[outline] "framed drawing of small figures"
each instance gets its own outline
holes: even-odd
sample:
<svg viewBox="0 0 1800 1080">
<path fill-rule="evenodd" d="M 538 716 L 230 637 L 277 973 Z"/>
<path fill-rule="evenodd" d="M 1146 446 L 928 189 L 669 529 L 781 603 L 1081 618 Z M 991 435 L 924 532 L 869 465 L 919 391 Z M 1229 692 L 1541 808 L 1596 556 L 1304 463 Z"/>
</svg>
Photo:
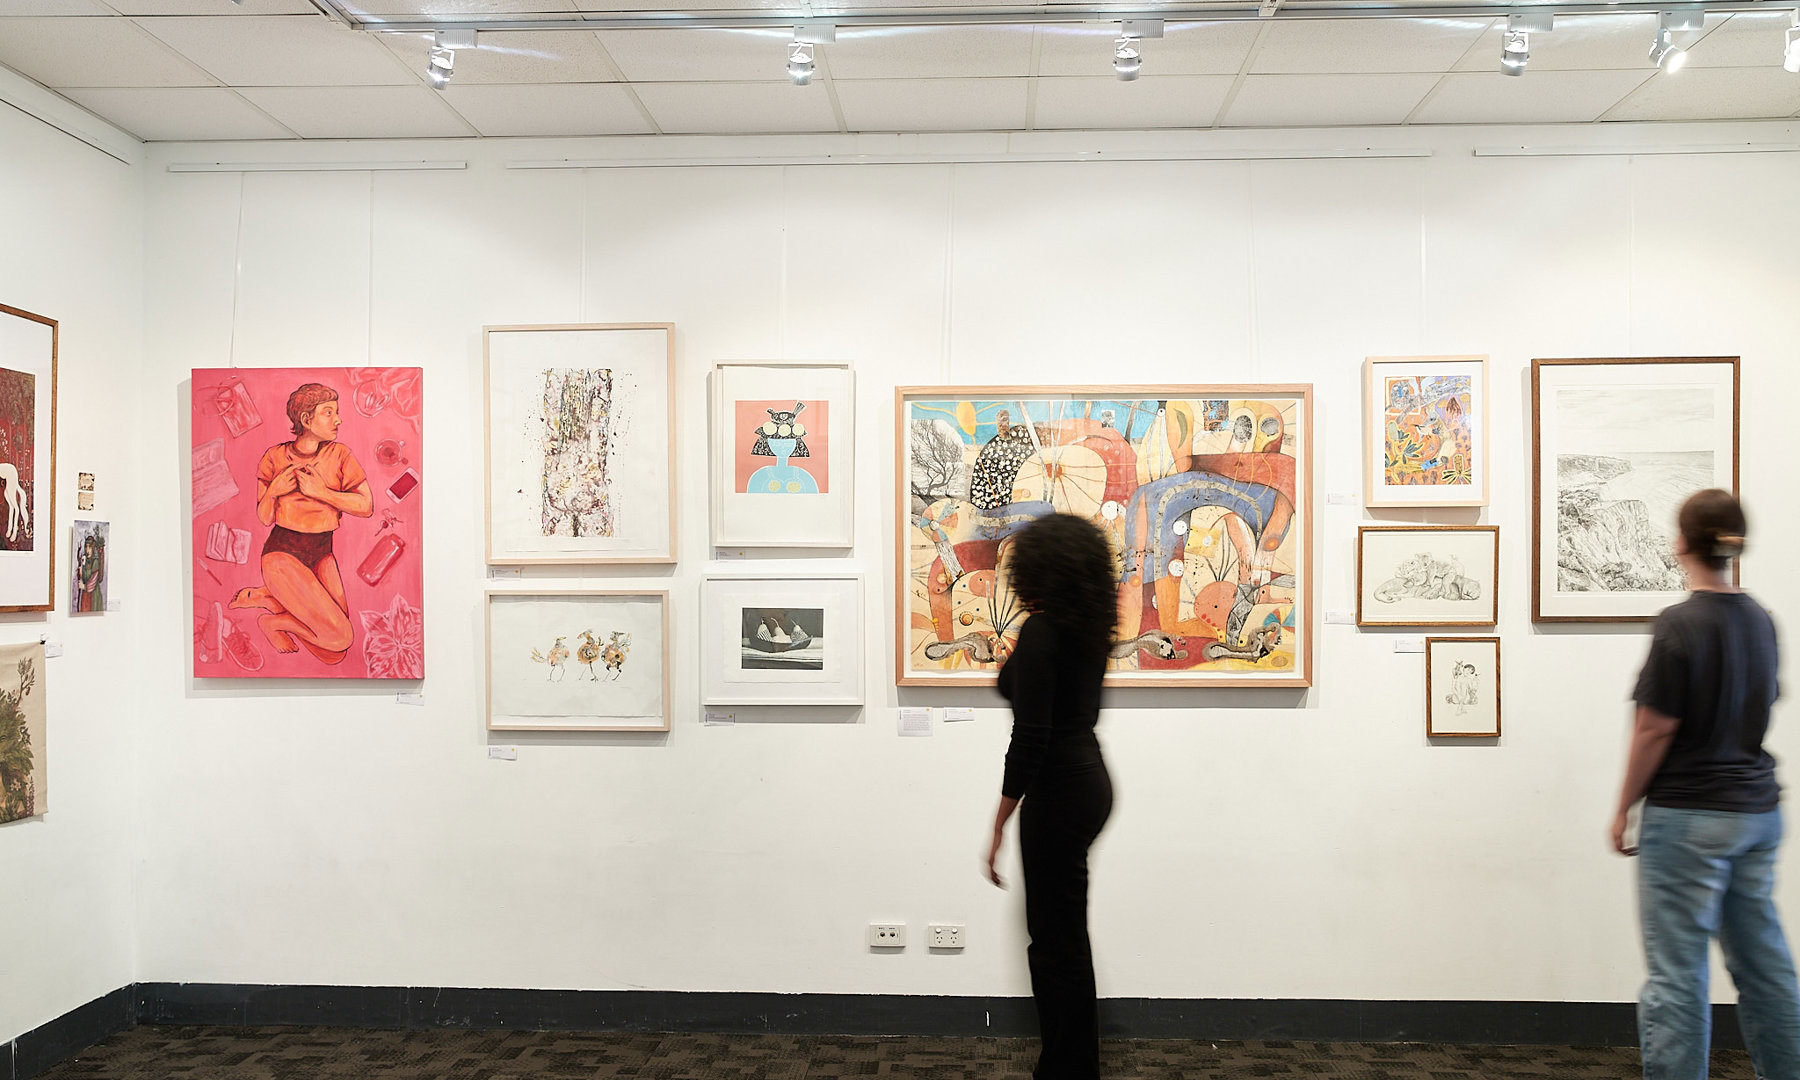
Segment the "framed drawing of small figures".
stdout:
<svg viewBox="0 0 1800 1080">
<path fill-rule="evenodd" d="M 57 321 L 0 303 L 0 501 L 4 501 L 4 520 L 0 524 L 0 612 L 50 611 L 53 607 L 56 578 L 54 552 L 57 349 L 59 330 Z"/>
<path fill-rule="evenodd" d="M 1357 625 L 1367 627 L 1400 626 L 1489 626 L 1497 624 L 1498 526 L 1455 526 L 1407 525 L 1403 526 L 1363 526 L 1358 529 L 1357 584 Z"/>
<path fill-rule="evenodd" d="M 731 364 L 719 364 L 713 371 L 712 474 L 712 544 L 720 547 L 851 548 L 855 511 L 853 484 L 855 465 L 853 372 L 847 364 Z"/>
<path fill-rule="evenodd" d="M 667 563 L 675 562 L 675 495 L 674 328 L 668 323 L 486 327 L 484 333 L 486 436 L 487 561 L 492 564 Z"/>
<path fill-rule="evenodd" d="M 1538 359 L 1532 362 L 1533 453 L 1532 618 L 1539 622 L 1646 621 L 1686 595 L 1684 577 L 1675 559 L 1676 512 L 1690 494 L 1709 487 L 1738 492 L 1739 362 L 1735 356 L 1706 358 Z"/>
<path fill-rule="evenodd" d="M 1446 356 L 1442 357 L 1371 357 L 1365 361 L 1365 505 L 1374 508 L 1486 506 L 1489 491 L 1487 358 L 1483 356 Z"/>
<path fill-rule="evenodd" d="M 861 705 L 863 701 L 862 581 L 857 575 L 835 575 L 800 578 L 711 577 L 704 582 L 702 643 L 703 705 Z"/>
<path fill-rule="evenodd" d="M 1496 637 L 1431 637 L 1426 639 L 1426 720 L 1428 737 L 1494 738 L 1501 735 L 1501 690 L 1500 639 Z"/>
<path fill-rule="evenodd" d="M 490 590 L 486 595 L 486 696 L 489 731 L 666 731 L 669 727 L 669 608 L 667 591 L 564 590 L 527 592 Z"/>
</svg>

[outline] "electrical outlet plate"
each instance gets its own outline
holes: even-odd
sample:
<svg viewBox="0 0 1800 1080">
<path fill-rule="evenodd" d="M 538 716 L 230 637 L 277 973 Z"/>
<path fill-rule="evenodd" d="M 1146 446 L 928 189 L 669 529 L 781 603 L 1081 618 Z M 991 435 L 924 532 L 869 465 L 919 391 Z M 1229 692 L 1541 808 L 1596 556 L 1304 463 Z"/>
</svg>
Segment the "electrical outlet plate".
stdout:
<svg viewBox="0 0 1800 1080">
<path fill-rule="evenodd" d="M 904 923 L 873 923 L 869 925 L 868 942 L 870 948 L 897 949 L 905 947 L 905 933 L 906 927 Z"/>
<path fill-rule="evenodd" d="M 926 941 L 929 949 L 958 950 L 965 947 L 965 927 L 960 924 L 928 923 Z"/>
</svg>

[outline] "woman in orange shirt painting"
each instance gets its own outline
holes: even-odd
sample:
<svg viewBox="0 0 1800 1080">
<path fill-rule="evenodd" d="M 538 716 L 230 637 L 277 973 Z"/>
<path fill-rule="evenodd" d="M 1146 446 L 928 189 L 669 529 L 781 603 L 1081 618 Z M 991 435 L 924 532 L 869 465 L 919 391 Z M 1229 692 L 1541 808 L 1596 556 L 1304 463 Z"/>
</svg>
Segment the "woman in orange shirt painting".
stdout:
<svg viewBox="0 0 1800 1080">
<path fill-rule="evenodd" d="M 269 613 L 258 618 L 259 627 L 278 653 L 293 653 L 303 646 L 326 665 L 343 661 L 354 636 L 332 537 L 343 515 L 370 517 L 373 503 L 369 480 L 350 450 L 336 440 L 341 422 L 337 391 L 323 384 L 306 383 L 290 394 L 286 408 L 295 438 L 267 449 L 259 465 L 257 515 L 263 524 L 272 526 L 260 557 L 264 586 L 241 589 L 230 603 L 233 608 L 265 608 Z"/>
</svg>

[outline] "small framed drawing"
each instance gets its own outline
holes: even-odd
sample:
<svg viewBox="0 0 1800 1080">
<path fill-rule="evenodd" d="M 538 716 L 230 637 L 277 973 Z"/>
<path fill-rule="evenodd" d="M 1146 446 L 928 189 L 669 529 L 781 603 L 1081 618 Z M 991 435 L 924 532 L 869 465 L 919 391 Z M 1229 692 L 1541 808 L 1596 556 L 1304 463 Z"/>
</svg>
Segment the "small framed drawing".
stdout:
<svg viewBox="0 0 1800 1080">
<path fill-rule="evenodd" d="M 853 372 L 847 364 L 775 364 L 729 363 L 716 366 L 713 375 L 713 425 L 712 541 L 715 547 L 848 548 L 853 544 L 855 447 Z"/>
<path fill-rule="evenodd" d="M 1495 738 L 1501 736 L 1501 690 L 1500 639 L 1496 637 L 1428 637 L 1425 644 L 1427 737 Z"/>
<path fill-rule="evenodd" d="M 1497 622 L 1499 553 L 1498 526 L 1405 526 L 1359 526 L 1357 549 L 1357 625 L 1367 627 L 1400 626 L 1491 626 Z"/>
<path fill-rule="evenodd" d="M 669 729 L 669 608 L 667 591 L 565 590 L 524 592 L 490 590 L 486 595 L 486 638 L 487 728 L 494 731 L 665 731 Z"/>
<path fill-rule="evenodd" d="M 714 577 L 704 581 L 702 647 L 703 705 L 863 705 L 862 579 L 855 574 L 797 578 Z"/>
<path fill-rule="evenodd" d="M 53 608 L 56 580 L 53 537 L 55 517 L 56 389 L 59 330 L 57 321 L 0 303 L 0 496 L 4 501 L 4 525 L 0 529 L 0 612 L 46 612 Z"/>
<path fill-rule="evenodd" d="M 484 378 L 486 433 L 487 560 L 490 564 L 671 563 L 675 561 L 674 437 L 674 325 L 666 323 L 493 327 L 484 328 Z"/>
<path fill-rule="evenodd" d="M 1444 356 L 1440 357 L 1370 357 L 1365 362 L 1365 505 L 1372 508 L 1483 506 L 1488 504 L 1488 397 L 1486 356 Z"/>
<path fill-rule="evenodd" d="M 1738 491 L 1739 362 L 1737 357 L 1632 359 L 1537 359 L 1532 362 L 1533 455 L 1532 619 L 1541 622 L 1647 621 L 1686 595 L 1684 578 L 1673 553 L 1678 509 L 1692 493 L 1710 488 Z"/>
</svg>

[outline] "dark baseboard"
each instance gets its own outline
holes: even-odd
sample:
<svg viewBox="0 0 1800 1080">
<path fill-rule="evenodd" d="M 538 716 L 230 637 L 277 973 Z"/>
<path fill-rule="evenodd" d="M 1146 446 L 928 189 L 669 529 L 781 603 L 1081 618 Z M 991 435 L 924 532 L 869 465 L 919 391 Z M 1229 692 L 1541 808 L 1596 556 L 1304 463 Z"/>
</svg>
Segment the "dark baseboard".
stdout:
<svg viewBox="0 0 1800 1080">
<path fill-rule="evenodd" d="M 17 1038 L 4 1046 L 4 1065 L 0 1065 L 0 1080 L 30 1080 L 89 1046 L 135 1024 L 136 998 L 132 987 L 125 987 L 81 1006 Z"/>
</svg>

